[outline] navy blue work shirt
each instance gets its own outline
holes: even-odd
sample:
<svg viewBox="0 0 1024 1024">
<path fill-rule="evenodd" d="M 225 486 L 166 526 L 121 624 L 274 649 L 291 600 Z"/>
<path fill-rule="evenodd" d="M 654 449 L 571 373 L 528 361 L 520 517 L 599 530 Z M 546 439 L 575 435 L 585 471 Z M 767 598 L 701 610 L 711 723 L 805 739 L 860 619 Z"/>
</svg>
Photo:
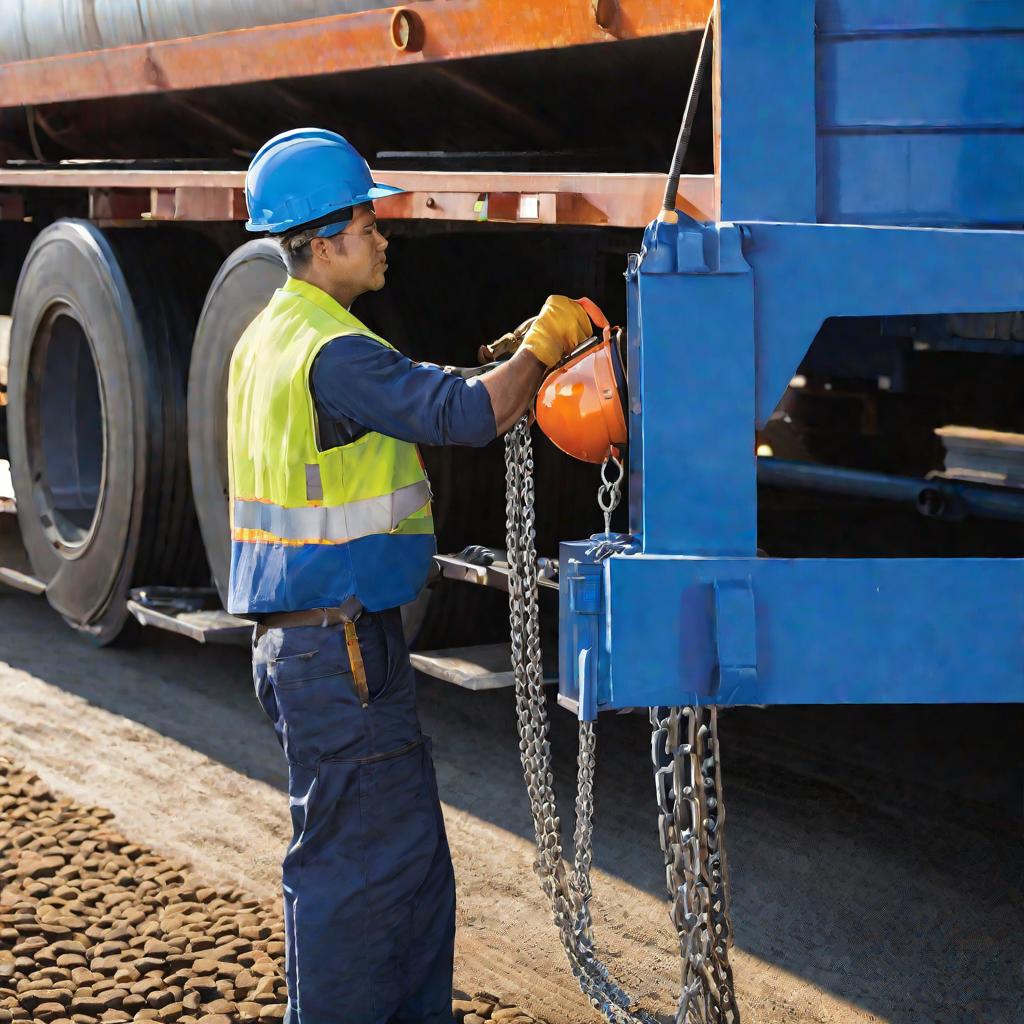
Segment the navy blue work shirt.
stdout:
<svg viewBox="0 0 1024 1024">
<path fill-rule="evenodd" d="M 479 378 L 467 379 L 442 371 L 438 366 L 416 363 L 399 352 L 365 336 L 351 335 L 329 341 L 317 354 L 310 373 L 310 383 L 317 413 L 320 450 L 345 445 L 372 431 L 417 444 L 483 446 L 497 436 L 495 418 L 488 393 Z"/>
</svg>

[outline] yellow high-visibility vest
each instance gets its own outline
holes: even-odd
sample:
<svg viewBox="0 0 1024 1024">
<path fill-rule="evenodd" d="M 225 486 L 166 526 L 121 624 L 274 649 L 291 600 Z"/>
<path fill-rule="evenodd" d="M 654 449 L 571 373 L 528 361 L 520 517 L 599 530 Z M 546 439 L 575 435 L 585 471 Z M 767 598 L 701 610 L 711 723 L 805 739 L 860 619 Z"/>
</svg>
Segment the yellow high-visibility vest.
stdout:
<svg viewBox="0 0 1024 1024">
<path fill-rule="evenodd" d="M 228 393 L 228 435 L 232 544 L 228 610 L 238 614 L 338 606 L 353 595 L 371 612 L 412 601 L 424 584 L 435 549 L 429 485 L 416 445 L 371 431 L 348 444 L 321 450 L 318 440 L 316 409 L 308 377 L 319 349 L 335 338 L 359 334 L 391 347 L 321 289 L 290 277 L 242 335 L 231 360 Z"/>
</svg>

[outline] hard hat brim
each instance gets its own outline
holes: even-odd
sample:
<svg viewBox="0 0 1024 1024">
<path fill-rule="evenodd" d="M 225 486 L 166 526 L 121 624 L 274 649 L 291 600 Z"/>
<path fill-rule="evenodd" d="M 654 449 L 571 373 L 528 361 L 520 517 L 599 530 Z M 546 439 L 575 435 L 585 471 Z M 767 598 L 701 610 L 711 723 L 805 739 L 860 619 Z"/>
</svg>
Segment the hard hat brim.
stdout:
<svg viewBox="0 0 1024 1024">
<path fill-rule="evenodd" d="M 406 189 L 378 182 L 373 182 L 370 188 L 364 193 L 353 198 L 343 209 L 406 192 Z M 292 230 L 301 226 L 286 222 L 268 224 L 257 222 L 250 218 L 245 225 L 245 230 L 255 233 L 262 233 L 277 234 Z"/>
<path fill-rule="evenodd" d="M 385 198 L 389 196 L 404 193 L 408 191 L 402 188 L 377 182 L 374 182 L 363 198 L 356 200 L 355 206 L 358 202 L 369 201 Z"/>
</svg>

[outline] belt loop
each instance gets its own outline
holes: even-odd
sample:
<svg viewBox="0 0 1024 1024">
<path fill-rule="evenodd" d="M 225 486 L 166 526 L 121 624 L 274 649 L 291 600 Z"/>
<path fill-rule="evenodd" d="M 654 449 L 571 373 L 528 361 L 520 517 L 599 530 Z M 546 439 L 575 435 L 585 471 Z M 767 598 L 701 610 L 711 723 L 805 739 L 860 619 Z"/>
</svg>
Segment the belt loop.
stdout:
<svg viewBox="0 0 1024 1024">
<path fill-rule="evenodd" d="M 325 607 L 321 609 L 322 615 L 321 628 L 325 628 L 329 625 L 328 616 L 328 609 Z"/>
</svg>

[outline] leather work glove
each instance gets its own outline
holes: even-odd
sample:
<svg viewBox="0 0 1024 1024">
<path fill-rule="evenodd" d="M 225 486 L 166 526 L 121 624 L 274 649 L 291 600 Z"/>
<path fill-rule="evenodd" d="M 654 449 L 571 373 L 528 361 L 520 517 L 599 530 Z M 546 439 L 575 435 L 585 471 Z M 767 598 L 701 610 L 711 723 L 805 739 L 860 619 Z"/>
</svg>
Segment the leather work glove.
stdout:
<svg viewBox="0 0 1024 1024">
<path fill-rule="evenodd" d="M 531 352 L 549 368 L 553 367 L 568 353 L 592 336 L 593 332 L 590 319 L 579 302 L 562 295 L 550 295 L 532 325 L 526 333 L 521 346 Z"/>
</svg>

